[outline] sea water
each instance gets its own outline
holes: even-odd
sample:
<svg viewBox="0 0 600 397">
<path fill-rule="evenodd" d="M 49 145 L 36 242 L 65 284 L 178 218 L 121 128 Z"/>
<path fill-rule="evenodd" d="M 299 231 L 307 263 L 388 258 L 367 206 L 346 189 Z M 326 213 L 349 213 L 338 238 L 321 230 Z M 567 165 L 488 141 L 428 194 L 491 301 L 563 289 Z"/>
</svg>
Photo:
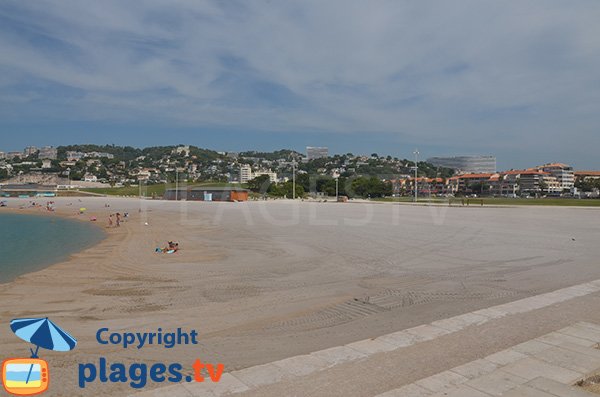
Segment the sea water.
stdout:
<svg viewBox="0 0 600 397">
<path fill-rule="evenodd" d="M 22 274 L 38 270 L 53 263 L 57 263 L 67 258 L 71 254 L 93 245 L 103 239 L 104 233 L 101 229 L 93 225 L 83 222 L 65 219 L 55 216 L 24 215 L 18 214 L 4 214 L 0 212 L 0 283 L 7 282 Z"/>
</svg>

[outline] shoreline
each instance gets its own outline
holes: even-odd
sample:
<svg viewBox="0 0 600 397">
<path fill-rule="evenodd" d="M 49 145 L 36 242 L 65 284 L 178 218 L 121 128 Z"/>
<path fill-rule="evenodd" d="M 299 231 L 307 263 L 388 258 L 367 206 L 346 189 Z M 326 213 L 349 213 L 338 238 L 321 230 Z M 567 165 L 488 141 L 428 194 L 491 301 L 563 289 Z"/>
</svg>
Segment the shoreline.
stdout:
<svg viewBox="0 0 600 397">
<path fill-rule="evenodd" d="M 146 226 L 136 209 L 141 205 L 135 200 L 84 199 L 80 204 L 75 198 L 55 199 L 56 211 L 49 214 L 44 207 L 19 209 L 19 204 L 30 202 L 13 200 L 9 204 L 14 208 L 2 208 L 6 213 L 28 215 L 57 216 L 84 222 L 94 215 L 98 217 L 97 227 L 104 229 L 105 237 L 98 243 L 70 255 L 66 260 L 54 263 L 36 271 L 25 273 L 6 283 L 0 284 L 0 299 L 3 303 L 0 313 L 0 323 L 6 325 L 14 318 L 49 317 L 78 340 L 77 348 L 68 354 L 43 350 L 39 355 L 51 362 L 53 374 L 66 384 L 65 389 L 48 391 L 49 395 L 78 395 L 77 382 L 77 363 L 87 362 L 100 355 L 105 355 L 118 361 L 130 362 L 129 353 L 117 347 L 108 348 L 98 345 L 95 339 L 95 331 L 102 327 L 139 329 L 154 324 L 151 328 L 168 327 L 169 311 L 163 311 L 172 291 L 177 291 L 189 276 L 189 265 L 185 265 L 185 261 L 191 261 L 194 251 L 189 244 L 176 255 L 159 255 L 154 252 L 155 246 L 170 238 L 177 238 L 174 225 L 169 225 L 168 216 L 149 210 L 150 225 Z M 0 357 L 29 357 L 28 345 L 15 336 L 4 325 L 0 330 Z M 108 213 L 129 212 L 131 217 L 119 227 L 106 228 Z M 77 215 L 78 211 L 65 205 L 73 201 L 88 209 L 84 217 Z M 98 392 L 91 387 L 85 391 L 91 395 L 112 395 L 99 387 Z M 154 351 L 149 360 L 155 362 L 161 360 L 161 351 Z M 203 254 L 209 260 L 217 258 Z M 195 255 L 195 261 L 201 260 L 201 256 Z M 104 207 L 105 202 L 111 203 L 109 208 Z M 114 394 L 123 395 L 122 390 Z"/>
<path fill-rule="evenodd" d="M 16 281 L 20 278 L 31 274 L 45 270 L 45 269 L 62 263 L 69 262 L 73 256 L 82 252 L 100 245 L 110 238 L 111 233 L 107 231 L 108 227 L 104 227 L 91 221 L 82 219 L 74 215 L 56 211 L 56 210 L 52 212 L 45 210 L 45 207 L 40 208 L 36 207 L 20 208 L 13 208 L 5 207 L 0 210 L 0 215 L 4 213 L 12 215 L 38 216 L 42 216 L 47 218 L 58 217 L 65 220 L 79 222 L 83 224 L 90 224 L 99 231 L 102 235 L 99 241 L 84 246 L 71 252 L 64 257 L 53 260 L 48 263 L 41 264 L 39 268 L 17 275 L 13 279 L 6 281 L 0 281 L 0 288 L 5 285 Z"/>
</svg>

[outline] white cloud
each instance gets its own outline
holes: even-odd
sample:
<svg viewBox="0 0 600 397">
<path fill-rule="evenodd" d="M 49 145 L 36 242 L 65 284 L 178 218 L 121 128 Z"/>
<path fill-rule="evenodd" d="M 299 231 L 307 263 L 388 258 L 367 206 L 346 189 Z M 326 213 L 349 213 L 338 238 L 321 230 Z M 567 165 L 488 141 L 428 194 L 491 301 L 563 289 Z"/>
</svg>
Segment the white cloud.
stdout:
<svg viewBox="0 0 600 397">
<path fill-rule="evenodd" d="M 4 2 L 0 7 L 0 68 L 12 77 L 0 79 L 0 101 L 11 109 L 0 115 L 18 118 L 24 113 L 44 116 L 51 102 L 54 117 L 60 118 L 61 103 L 65 119 L 76 117 L 110 120 L 157 120 L 183 125 L 247 127 L 251 130 L 318 131 L 339 133 L 370 132 L 380 134 L 400 134 L 408 140 L 456 147 L 493 148 L 489 141 L 503 135 L 522 138 L 498 143 L 498 147 L 520 149 L 523 141 L 532 149 L 554 151 L 564 132 L 576 129 L 583 138 L 598 143 L 596 131 L 600 120 L 600 2 L 587 0 L 567 2 L 548 0 L 492 2 L 478 0 L 446 1 L 384 1 L 370 2 L 339 0 L 294 2 L 259 1 L 243 2 L 194 1 L 86 2 L 72 0 L 49 2 Z M 64 87 L 81 93 L 77 100 L 61 98 Z M 55 88 L 36 91 L 34 81 L 56 84 Z M 28 95 L 17 95 L 18 89 L 28 84 Z M 540 139 L 551 134 L 558 139 Z"/>
</svg>

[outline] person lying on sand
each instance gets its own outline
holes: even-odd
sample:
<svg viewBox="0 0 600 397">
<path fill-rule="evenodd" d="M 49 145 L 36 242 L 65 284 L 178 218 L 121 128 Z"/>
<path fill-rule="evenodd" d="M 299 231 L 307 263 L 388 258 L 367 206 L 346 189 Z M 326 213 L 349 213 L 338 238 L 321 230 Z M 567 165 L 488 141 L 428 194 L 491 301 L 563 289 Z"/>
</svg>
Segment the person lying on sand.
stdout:
<svg viewBox="0 0 600 397">
<path fill-rule="evenodd" d="M 178 251 L 179 247 L 178 243 L 171 241 L 169 241 L 165 247 L 161 249 L 162 248 L 156 248 L 155 252 L 169 253 L 173 253 Z"/>
</svg>

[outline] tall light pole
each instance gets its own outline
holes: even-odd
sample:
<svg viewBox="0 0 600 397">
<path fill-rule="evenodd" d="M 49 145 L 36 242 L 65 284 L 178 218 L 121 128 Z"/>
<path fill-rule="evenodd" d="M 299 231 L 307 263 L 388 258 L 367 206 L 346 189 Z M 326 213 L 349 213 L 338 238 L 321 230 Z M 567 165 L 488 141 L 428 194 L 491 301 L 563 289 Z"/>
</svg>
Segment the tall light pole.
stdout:
<svg viewBox="0 0 600 397">
<path fill-rule="evenodd" d="M 296 189 L 295 172 L 295 167 L 296 165 L 295 158 L 292 163 L 293 171 L 293 198 L 295 201 L 295 197 L 296 193 L 295 191 Z"/>
<path fill-rule="evenodd" d="M 178 201 L 178 167 L 176 167 L 176 188 L 175 197 L 175 201 Z"/>
<path fill-rule="evenodd" d="M 335 178 L 336 182 L 336 203 L 339 199 L 339 190 L 338 186 L 339 180 L 339 176 Z"/>
<path fill-rule="evenodd" d="M 415 155 L 415 168 L 414 166 L 415 172 L 415 176 L 414 195 L 414 201 L 417 202 L 418 200 L 418 179 L 417 181 L 418 173 L 418 157 L 419 153 L 418 149 L 414 149 L 416 150 L 412 153 Z"/>
</svg>

